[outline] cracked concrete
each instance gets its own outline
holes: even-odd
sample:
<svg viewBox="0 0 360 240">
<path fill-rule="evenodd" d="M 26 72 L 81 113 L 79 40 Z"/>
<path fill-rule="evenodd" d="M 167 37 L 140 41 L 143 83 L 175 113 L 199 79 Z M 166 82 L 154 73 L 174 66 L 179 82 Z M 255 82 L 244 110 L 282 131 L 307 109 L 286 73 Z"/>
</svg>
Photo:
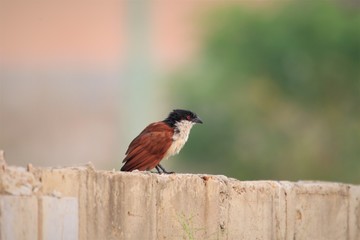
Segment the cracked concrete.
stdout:
<svg viewBox="0 0 360 240">
<path fill-rule="evenodd" d="M 137 172 L 127 173 L 115 171 L 99 171 L 89 165 L 84 167 L 62 168 L 39 168 L 31 167 L 27 169 L 6 166 L 0 169 L 0 199 L 6 195 L 29 196 L 33 202 L 34 197 L 40 198 L 46 196 L 77 199 L 78 211 L 74 211 L 79 222 L 77 233 L 80 239 L 224 239 L 320 239 L 329 240 L 333 239 L 356 240 L 360 239 L 360 186 L 347 184 L 323 182 L 249 181 L 240 181 L 223 176 L 183 174 L 161 175 L 145 172 Z"/>
</svg>

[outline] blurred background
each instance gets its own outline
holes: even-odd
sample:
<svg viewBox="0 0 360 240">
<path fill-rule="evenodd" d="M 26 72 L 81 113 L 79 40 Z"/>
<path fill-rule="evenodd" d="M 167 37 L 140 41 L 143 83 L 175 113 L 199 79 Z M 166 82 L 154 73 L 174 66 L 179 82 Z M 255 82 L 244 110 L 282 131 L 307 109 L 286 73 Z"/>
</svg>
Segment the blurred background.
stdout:
<svg viewBox="0 0 360 240">
<path fill-rule="evenodd" d="M 177 172 L 222 174 L 242 180 L 268 179 L 285 180 L 321 180 L 360 183 L 360 3 L 354 0 L 318 1 L 191 0 L 181 1 L 154 0 L 52 1 L 0 0 L 0 149 L 5 150 L 7 162 L 12 165 L 59 166 L 73 166 L 92 162 L 97 169 L 119 169 L 128 144 L 148 123 L 164 119 L 173 108 L 191 109 L 203 119 L 204 124 L 195 126 L 187 144 L 177 157 L 164 162 L 164 166 Z"/>
</svg>

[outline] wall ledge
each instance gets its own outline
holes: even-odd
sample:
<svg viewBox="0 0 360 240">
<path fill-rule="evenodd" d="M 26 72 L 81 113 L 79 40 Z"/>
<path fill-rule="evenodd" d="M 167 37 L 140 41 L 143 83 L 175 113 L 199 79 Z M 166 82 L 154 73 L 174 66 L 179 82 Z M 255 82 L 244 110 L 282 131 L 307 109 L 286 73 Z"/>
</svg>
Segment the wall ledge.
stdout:
<svg viewBox="0 0 360 240">
<path fill-rule="evenodd" d="M 146 172 L 127 172 L 96 170 L 90 163 L 86 166 L 62 168 L 37 168 L 30 165 L 26 168 L 8 166 L 4 163 L 0 169 L 0 199 L 10 196 L 31 200 L 27 204 L 33 204 L 34 198 L 44 202 L 44 197 L 49 196 L 53 198 L 64 199 L 64 204 L 75 204 L 78 211 L 73 211 L 78 222 L 78 229 L 74 230 L 79 239 L 323 239 L 329 240 L 336 239 L 360 240 L 360 186 L 333 182 L 301 181 L 297 182 L 281 181 L 241 181 L 220 175 L 194 174 L 182 174 L 162 175 Z M 4 228 L 4 217 L 0 214 L 0 228 Z M 64 205 L 64 209 L 73 209 L 73 205 Z M 25 212 L 20 212 L 17 216 L 27 216 Z M 28 211 L 20 207 L 18 211 Z M 47 228 L 52 225 L 43 223 Z M 51 232 L 43 230 L 50 236 Z"/>
</svg>

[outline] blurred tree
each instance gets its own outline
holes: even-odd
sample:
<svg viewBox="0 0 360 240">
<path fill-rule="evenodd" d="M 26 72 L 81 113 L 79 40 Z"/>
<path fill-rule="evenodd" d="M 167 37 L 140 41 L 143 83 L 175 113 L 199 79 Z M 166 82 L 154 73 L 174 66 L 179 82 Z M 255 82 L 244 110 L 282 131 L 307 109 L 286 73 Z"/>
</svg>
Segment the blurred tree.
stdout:
<svg viewBox="0 0 360 240">
<path fill-rule="evenodd" d="M 231 6 L 217 11 L 209 16 L 204 37 L 204 49 L 199 59 L 175 75 L 177 92 L 171 100 L 197 112 L 203 119 L 205 124 L 192 131 L 190 142 L 181 154 L 182 161 L 177 161 L 186 172 L 204 172 L 227 175 L 241 179 L 284 179 L 288 180 L 309 179 L 353 182 L 360 183 L 360 8 L 352 8 L 329 1 L 297 1 L 286 5 L 257 9 L 244 9 L 239 6 Z"/>
</svg>

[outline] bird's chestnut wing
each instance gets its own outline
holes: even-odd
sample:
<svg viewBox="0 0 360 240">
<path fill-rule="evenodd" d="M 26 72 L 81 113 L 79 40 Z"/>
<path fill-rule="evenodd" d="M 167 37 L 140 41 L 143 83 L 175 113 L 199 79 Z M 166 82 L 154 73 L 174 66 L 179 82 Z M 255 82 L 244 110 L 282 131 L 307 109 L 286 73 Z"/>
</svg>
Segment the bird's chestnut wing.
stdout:
<svg viewBox="0 0 360 240">
<path fill-rule="evenodd" d="M 162 122 L 161 122 L 151 124 L 144 129 L 130 144 L 126 153 L 127 155 L 123 161 L 125 163 L 121 170 L 124 171 L 131 171 L 137 169 L 141 171 L 153 169 L 160 162 L 171 145 L 172 141 L 173 129 L 169 126 Z"/>
</svg>

